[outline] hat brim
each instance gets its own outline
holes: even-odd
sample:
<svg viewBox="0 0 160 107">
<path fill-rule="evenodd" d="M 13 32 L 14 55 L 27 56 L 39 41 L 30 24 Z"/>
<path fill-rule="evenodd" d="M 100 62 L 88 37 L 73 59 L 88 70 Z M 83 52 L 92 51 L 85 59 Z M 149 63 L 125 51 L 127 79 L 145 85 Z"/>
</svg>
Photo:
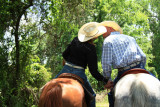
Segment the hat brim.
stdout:
<svg viewBox="0 0 160 107">
<path fill-rule="evenodd" d="M 115 30 L 121 33 L 120 34 L 124 33 L 123 32 L 123 31 L 119 25 L 115 22 L 113 21 L 104 21 L 99 24 L 102 26 L 106 26 L 111 27 Z"/>
<path fill-rule="evenodd" d="M 85 42 L 94 38 L 98 37 L 103 34 L 107 32 L 107 29 L 103 26 L 102 26 L 97 23 L 98 29 L 98 33 L 96 35 L 89 37 L 86 36 L 85 33 L 82 32 L 82 31 L 85 26 L 80 29 L 78 33 L 78 38 L 80 42 Z"/>
</svg>

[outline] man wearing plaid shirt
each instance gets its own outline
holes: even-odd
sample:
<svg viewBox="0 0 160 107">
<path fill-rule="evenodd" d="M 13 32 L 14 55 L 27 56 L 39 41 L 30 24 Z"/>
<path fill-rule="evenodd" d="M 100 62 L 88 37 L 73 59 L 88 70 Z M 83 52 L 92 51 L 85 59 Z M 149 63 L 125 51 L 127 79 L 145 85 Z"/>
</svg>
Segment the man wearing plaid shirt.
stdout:
<svg viewBox="0 0 160 107">
<path fill-rule="evenodd" d="M 105 77 L 109 79 L 108 83 L 105 86 L 105 88 L 110 89 L 112 89 L 115 84 L 117 83 L 120 78 L 120 77 L 124 72 L 134 68 L 138 68 L 145 69 L 146 60 L 146 56 L 140 48 L 133 37 L 126 35 L 122 34 L 123 31 L 117 23 L 113 21 L 105 21 L 100 24 L 104 26 L 105 26 L 107 30 L 107 32 L 103 34 L 103 38 L 105 38 L 103 43 L 102 62 L 103 73 Z M 118 74 L 114 82 L 111 80 L 112 66 L 114 69 L 118 69 Z M 111 91 L 108 95 L 109 99 L 110 107 L 113 107 L 114 105 L 113 96 Z"/>
</svg>

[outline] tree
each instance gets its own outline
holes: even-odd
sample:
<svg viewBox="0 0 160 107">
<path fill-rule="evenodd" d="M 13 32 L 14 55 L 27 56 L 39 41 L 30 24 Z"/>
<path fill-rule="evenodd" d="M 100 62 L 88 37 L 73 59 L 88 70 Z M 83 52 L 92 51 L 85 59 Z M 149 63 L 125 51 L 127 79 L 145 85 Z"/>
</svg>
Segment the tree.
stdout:
<svg viewBox="0 0 160 107">
<path fill-rule="evenodd" d="M 11 94 L 18 95 L 18 91 L 17 90 L 18 86 L 18 82 L 20 79 L 20 63 L 19 46 L 19 31 L 18 33 L 19 29 L 20 22 L 22 15 L 24 15 L 25 14 L 27 9 L 31 6 L 33 5 L 33 0 L 28 0 L 23 2 L 20 0 L 15 1 L 13 0 L 9 1 L 7 0 L 3 0 L 5 1 L 1 1 L 1 6 L 0 4 L 1 10 L 0 14 L 1 18 L 0 23 L 2 24 L 2 28 L 0 30 L 0 34 L 2 38 L 6 38 L 2 35 L 4 35 L 5 31 L 7 31 L 7 28 L 11 27 L 12 29 L 12 30 L 11 34 L 14 35 L 14 40 L 16 52 L 15 51 L 15 56 L 12 56 L 10 57 L 14 58 L 16 59 L 12 61 L 12 67 L 15 69 L 12 69 L 12 75 L 15 75 L 11 77 L 14 79 L 13 80 L 9 82 L 9 86 L 11 86 L 13 90 L 12 92 L 14 92 Z M 5 73 L 7 71 L 3 72 L 5 71 L 2 72 L 8 75 L 9 72 Z M 8 44 L 6 43 L 7 48 L 8 48 L 9 50 L 9 46 L 7 46 Z M 8 54 L 6 55 L 8 55 L 7 57 L 10 55 Z M 9 51 L 7 49 L 5 50 Z M 4 90 L 1 91 L 4 92 Z M 9 42 L 11 42 L 10 40 Z M 13 84 L 14 82 L 14 86 Z"/>
<path fill-rule="evenodd" d="M 38 2 L 31 0 L 24 0 L 26 1 L 18 0 L 2 0 L 4 1 L 0 1 L 0 9 L 1 7 L 0 14 L 0 18 L 1 16 L 0 23 L 1 26 L 0 31 L 0 39 L 1 37 L 0 45 L 0 50 L 1 54 L 0 58 L 2 66 L 0 72 L 0 76 L 1 74 L 2 78 L 0 82 L 1 86 L 0 87 L 1 98 L 0 96 L 1 101 L 0 106 L 4 104 L 4 105 L 9 106 L 13 106 L 17 103 L 14 102 L 16 98 L 19 100 L 18 98 L 20 86 L 24 76 L 21 75 L 24 69 L 23 66 L 26 63 L 24 59 L 27 59 L 27 55 L 28 50 L 25 50 L 23 46 L 25 45 L 20 41 L 27 38 L 24 38 L 30 35 L 22 35 L 22 32 L 20 32 L 20 24 L 22 17 L 23 16 L 27 16 L 27 10 L 34 5 L 32 4 L 35 3 L 35 4 Z M 43 8 L 43 5 L 40 6 Z M 21 53 L 24 52 L 24 54 Z M 27 21 L 26 17 L 25 18 Z"/>
<path fill-rule="evenodd" d="M 87 5 L 88 7 L 88 2 L 91 2 L 91 0 L 82 1 L 82 0 L 75 1 L 67 0 L 62 1 L 58 0 L 52 0 L 49 6 L 50 11 L 49 12 L 48 17 L 44 20 L 43 29 L 46 33 L 45 32 L 45 37 L 43 41 L 45 43 L 37 53 L 40 57 L 46 61 L 46 67 L 49 67 L 53 73 L 53 78 L 62 68 L 62 53 L 72 39 L 78 35 L 78 30 L 84 23 L 88 22 L 88 19 L 87 19 L 89 11 Z M 43 51 L 43 56 L 42 54 Z"/>
<path fill-rule="evenodd" d="M 157 0 L 150 0 L 150 5 L 151 7 L 149 11 L 150 13 L 149 19 L 150 23 L 149 21 L 150 25 L 150 29 L 152 33 L 152 51 L 153 57 L 150 58 L 153 59 L 153 62 L 150 63 L 150 66 L 155 67 L 155 69 L 160 76 L 160 71 L 159 73 L 160 69 L 159 67 L 160 63 L 159 61 L 160 59 L 160 48 L 159 50 L 160 45 L 159 40 L 160 42 L 160 20 L 159 22 L 160 18 L 160 2 Z"/>
<path fill-rule="evenodd" d="M 147 66 L 150 70 L 152 66 L 156 69 L 152 71 L 159 71 L 159 36 L 159 9 L 159 0 L 91 0 L 23 0 L 1 0 L 0 3 L 0 71 L 0 105 L 9 106 L 28 106 L 35 105 L 37 100 L 35 96 L 38 92 L 40 87 L 48 80 L 43 73 L 46 74 L 52 71 L 52 78 L 62 69 L 61 61 L 62 63 L 62 58 L 61 54 L 73 38 L 77 36 L 79 28 L 84 24 L 88 22 L 101 22 L 105 20 L 112 20 L 117 22 L 123 29 L 123 33 L 134 37 L 140 46 L 147 56 Z M 101 55 L 103 39 L 104 38 L 100 37 L 95 41 L 97 50 L 99 71 L 102 73 L 101 63 Z M 92 78 L 91 74 L 86 69 L 86 73 L 88 76 L 92 86 L 98 91 L 102 89 L 102 84 Z M 148 39 L 150 35 L 150 31 L 152 35 L 152 40 Z M 114 73 L 112 77 L 116 77 Z M 36 81 L 39 84 L 35 84 Z"/>
</svg>

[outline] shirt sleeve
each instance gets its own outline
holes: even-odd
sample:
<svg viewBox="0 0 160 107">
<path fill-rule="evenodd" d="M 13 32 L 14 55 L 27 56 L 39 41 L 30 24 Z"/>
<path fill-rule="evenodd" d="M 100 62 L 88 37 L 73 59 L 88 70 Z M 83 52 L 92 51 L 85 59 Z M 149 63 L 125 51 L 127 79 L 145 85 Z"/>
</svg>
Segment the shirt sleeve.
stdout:
<svg viewBox="0 0 160 107">
<path fill-rule="evenodd" d="M 87 56 L 88 60 L 87 63 L 88 61 L 88 67 L 91 74 L 96 80 L 101 81 L 102 81 L 106 84 L 108 81 L 104 76 L 103 78 L 103 74 L 102 76 L 98 71 L 97 59 L 96 48 L 93 48 L 92 51 L 91 50 Z"/>
<path fill-rule="evenodd" d="M 101 62 L 102 61 L 103 74 L 105 78 L 106 77 L 110 79 L 111 79 L 112 67 L 112 55 L 113 53 L 112 48 L 112 44 L 108 42 L 105 42 L 103 45 L 102 58 Z"/>
</svg>

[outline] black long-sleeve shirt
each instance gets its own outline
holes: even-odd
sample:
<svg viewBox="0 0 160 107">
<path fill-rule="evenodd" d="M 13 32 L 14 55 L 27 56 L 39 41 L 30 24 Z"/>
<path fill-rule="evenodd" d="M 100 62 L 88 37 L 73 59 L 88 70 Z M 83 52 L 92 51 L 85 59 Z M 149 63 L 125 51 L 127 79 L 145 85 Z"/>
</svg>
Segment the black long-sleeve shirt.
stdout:
<svg viewBox="0 0 160 107">
<path fill-rule="evenodd" d="M 94 45 L 87 42 L 80 42 L 78 39 L 78 37 L 75 37 L 72 42 L 71 42 L 67 48 L 63 53 L 63 55 L 62 53 L 64 59 L 68 62 L 72 63 L 78 66 L 80 66 L 84 68 L 86 68 L 88 64 L 88 66 L 89 70 L 92 75 L 96 80 L 105 82 L 106 84 L 108 80 L 101 75 L 98 71 L 97 58 L 96 49 Z"/>
</svg>

